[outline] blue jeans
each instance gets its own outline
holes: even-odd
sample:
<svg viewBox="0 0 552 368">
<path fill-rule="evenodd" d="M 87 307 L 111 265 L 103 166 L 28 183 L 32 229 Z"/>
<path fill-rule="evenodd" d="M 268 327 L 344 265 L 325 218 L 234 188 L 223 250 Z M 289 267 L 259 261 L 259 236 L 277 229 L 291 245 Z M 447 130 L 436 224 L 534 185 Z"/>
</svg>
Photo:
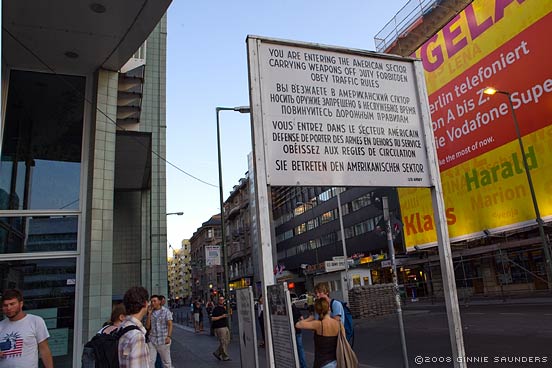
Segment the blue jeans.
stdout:
<svg viewBox="0 0 552 368">
<path fill-rule="evenodd" d="M 296 333 L 296 341 L 298 356 L 299 361 L 300 365 L 300 368 L 307 368 L 307 367 L 304 350 L 302 338 L 302 333 Z"/>
<path fill-rule="evenodd" d="M 163 368 L 163 366 L 162 361 L 159 353 L 158 355 L 156 350 L 155 353 L 156 355 L 157 353 L 157 356 L 155 364 L 155 368 Z M 150 353 L 151 355 L 151 352 Z"/>
<path fill-rule="evenodd" d="M 337 362 L 336 360 L 331 362 L 330 362 L 322 366 L 321 368 L 336 368 L 337 366 Z"/>
</svg>

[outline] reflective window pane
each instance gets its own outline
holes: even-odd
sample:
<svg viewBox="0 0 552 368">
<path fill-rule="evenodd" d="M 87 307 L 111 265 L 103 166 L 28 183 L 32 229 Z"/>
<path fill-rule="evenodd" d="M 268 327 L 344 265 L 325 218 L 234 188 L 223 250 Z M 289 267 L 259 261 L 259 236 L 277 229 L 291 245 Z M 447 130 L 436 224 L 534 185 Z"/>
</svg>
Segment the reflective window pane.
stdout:
<svg viewBox="0 0 552 368">
<path fill-rule="evenodd" d="M 0 217 L 0 254 L 12 253 L 35 252 L 62 251 L 73 251 L 77 249 L 77 240 L 78 220 L 78 216 L 36 216 L 32 217 Z"/>
<path fill-rule="evenodd" d="M 50 209 L 79 209 L 79 204 L 81 159 L 82 145 L 85 77 L 63 76 L 33 72 L 11 71 L 0 164 L 0 210 Z"/>
<path fill-rule="evenodd" d="M 24 297 L 24 311 L 32 314 L 41 316 L 45 321 L 50 335 L 48 342 L 54 358 L 54 367 L 59 368 L 72 368 L 73 350 L 74 321 L 76 275 L 76 258 L 68 259 L 52 259 L 17 261 L 6 261 L 0 262 L 0 274 L 1 290 L 16 288 L 22 292 Z M 5 337 L 0 336 L 0 341 Z"/>
</svg>

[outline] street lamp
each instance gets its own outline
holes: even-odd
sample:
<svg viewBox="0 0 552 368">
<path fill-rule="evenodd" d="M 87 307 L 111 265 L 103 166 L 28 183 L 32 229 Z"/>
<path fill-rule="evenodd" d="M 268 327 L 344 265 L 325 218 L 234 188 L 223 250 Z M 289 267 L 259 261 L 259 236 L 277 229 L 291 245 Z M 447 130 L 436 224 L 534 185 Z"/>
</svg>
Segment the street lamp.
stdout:
<svg viewBox="0 0 552 368">
<path fill-rule="evenodd" d="M 241 113 L 250 113 L 250 106 L 239 106 L 237 107 L 216 107 L 217 140 L 218 162 L 219 188 L 219 198 L 221 214 L 221 230 L 223 254 L 224 270 L 224 292 L 227 303 L 229 303 L 229 299 L 228 286 L 229 282 L 228 277 L 227 252 L 225 234 L 224 211 L 223 185 L 222 176 L 221 146 L 220 141 L 220 126 L 219 111 L 235 111 Z"/>
<path fill-rule="evenodd" d="M 349 297 L 348 293 L 349 289 L 349 280 L 348 269 L 349 271 L 348 258 L 346 244 L 344 228 L 343 221 L 343 216 L 342 212 L 340 190 L 337 190 L 337 201 L 338 213 L 340 228 L 341 239 L 343 254 L 345 261 L 345 272 L 344 285 L 345 287 L 343 291 L 343 299 L 345 303 L 349 303 Z"/>
<path fill-rule="evenodd" d="M 181 216 L 185 213 L 183 212 L 169 212 L 171 213 L 166 213 L 166 216 L 173 215 Z"/>
<path fill-rule="evenodd" d="M 547 268 L 547 272 L 548 288 L 552 283 L 552 266 L 549 241 L 545 234 L 543 221 L 541 217 L 535 192 L 529 167 L 528 165 L 524 147 L 521 136 L 519 127 L 510 92 L 497 90 L 491 87 L 487 87 L 483 92 L 488 95 L 493 95 L 497 93 L 506 95 L 508 99 L 509 105 L 511 111 L 516 133 L 522 156 L 525 171 L 530 191 L 539 231 L 542 242 Z"/>
</svg>

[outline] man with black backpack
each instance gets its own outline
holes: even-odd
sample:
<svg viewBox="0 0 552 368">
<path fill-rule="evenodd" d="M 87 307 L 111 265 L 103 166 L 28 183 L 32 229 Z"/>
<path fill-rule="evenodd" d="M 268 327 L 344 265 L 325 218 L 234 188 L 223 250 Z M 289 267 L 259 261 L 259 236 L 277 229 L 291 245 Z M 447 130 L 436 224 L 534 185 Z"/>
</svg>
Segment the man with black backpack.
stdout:
<svg viewBox="0 0 552 368">
<path fill-rule="evenodd" d="M 131 287 L 125 294 L 123 300 L 127 313 L 127 317 L 121 325 L 121 330 L 125 330 L 126 327 L 134 326 L 136 327 L 127 332 L 119 338 L 118 348 L 119 368 L 141 368 L 148 367 L 150 363 L 150 358 L 149 349 L 145 339 L 146 330 L 141 322 L 147 312 L 149 296 L 148 291 L 142 287 Z"/>
<path fill-rule="evenodd" d="M 142 287 L 133 287 L 126 292 L 123 301 L 124 307 L 120 306 L 116 306 L 112 312 L 111 321 L 112 325 L 108 325 L 103 328 L 89 341 L 84 346 L 82 357 L 82 368 L 146 368 L 149 364 L 149 349 L 146 343 L 145 333 L 146 331 L 141 321 L 147 311 L 148 305 L 148 291 Z M 120 321 L 121 313 L 125 313 L 124 319 L 120 324 L 115 321 Z"/>
</svg>

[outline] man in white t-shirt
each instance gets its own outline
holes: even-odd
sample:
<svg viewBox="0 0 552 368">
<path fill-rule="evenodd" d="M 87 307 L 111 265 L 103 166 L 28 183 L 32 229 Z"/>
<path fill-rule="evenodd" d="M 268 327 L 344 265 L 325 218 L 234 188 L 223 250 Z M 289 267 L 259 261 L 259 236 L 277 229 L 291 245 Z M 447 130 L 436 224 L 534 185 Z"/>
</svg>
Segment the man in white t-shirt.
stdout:
<svg viewBox="0 0 552 368">
<path fill-rule="evenodd" d="M 0 368 L 38 368 L 38 364 L 39 354 L 45 368 L 53 368 L 53 358 L 48 343 L 49 334 L 45 322 L 41 317 L 23 312 L 23 297 L 20 291 L 15 289 L 8 289 L 3 291 L 2 296 L 2 310 L 5 317 L 0 323 Z"/>
</svg>

